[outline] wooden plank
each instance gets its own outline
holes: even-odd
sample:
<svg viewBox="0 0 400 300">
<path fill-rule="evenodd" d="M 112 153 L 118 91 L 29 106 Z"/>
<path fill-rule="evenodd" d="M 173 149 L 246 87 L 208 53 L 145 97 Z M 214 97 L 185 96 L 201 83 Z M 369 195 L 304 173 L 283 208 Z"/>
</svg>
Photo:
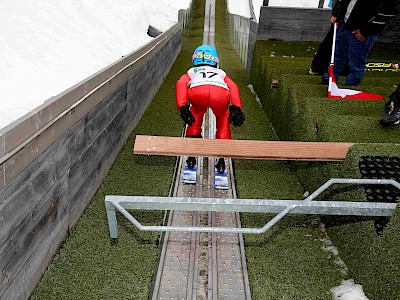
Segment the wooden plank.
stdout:
<svg viewBox="0 0 400 300">
<path fill-rule="evenodd" d="M 354 143 L 327 142 L 308 142 L 286 141 L 269 141 L 247 140 L 229 140 L 197 139 L 176 137 L 156 136 L 147 136 L 137 135 L 135 140 L 134 151 L 135 154 L 177 156 L 225 157 L 251 159 L 278 160 L 328 161 L 343 161 L 346 157 L 349 149 Z"/>
<path fill-rule="evenodd" d="M 22 281 L 22 285 L 25 286 L 30 283 L 32 278 L 28 277 L 31 280 L 24 280 L 24 276 L 21 271 L 27 263 L 34 269 L 42 264 L 41 260 L 37 262 L 32 254 L 38 251 L 42 252 L 38 247 L 45 239 L 52 235 L 55 228 L 63 228 L 63 237 L 65 238 L 68 232 L 68 195 L 67 191 L 68 185 L 68 174 L 64 174 L 58 183 L 52 186 L 52 189 L 47 192 L 35 206 L 30 209 L 30 212 L 23 220 L 8 236 L 7 240 L 0 246 L 0 299 L 11 299 L 2 295 L 15 280 Z M 42 273 L 38 274 L 32 273 L 32 276 L 37 278 L 35 282 L 38 282 Z M 47 257 L 49 251 L 44 251 Z M 43 266 L 43 271 L 47 266 Z"/>
</svg>

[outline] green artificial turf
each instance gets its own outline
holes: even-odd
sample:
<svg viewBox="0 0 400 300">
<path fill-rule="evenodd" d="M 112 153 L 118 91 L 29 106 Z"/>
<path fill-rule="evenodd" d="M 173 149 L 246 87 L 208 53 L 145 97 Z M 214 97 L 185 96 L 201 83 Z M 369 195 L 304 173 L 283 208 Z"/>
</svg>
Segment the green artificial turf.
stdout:
<svg viewBox="0 0 400 300">
<path fill-rule="evenodd" d="M 319 227 L 320 221 L 319 216 L 287 216 L 268 232 L 261 235 L 244 235 L 245 247 L 251 288 L 253 299 L 331 299 L 330 288 L 340 285 L 341 280 L 347 277 L 340 272 L 339 268 L 334 262 L 334 258 L 330 252 L 323 250 L 324 246 L 321 240 L 326 237 Z M 236 187 L 239 198 L 274 199 L 303 199 L 304 188 L 291 168 L 289 162 L 279 161 L 243 160 L 234 159 L 234 164 Z M 223 20 L 224 1 L 217 1 L 217 22 L 216 27 L 217 45 L 221 61 L 221 68 L 225 70 L 239 86 L 241 93 L 246 120 L 242 127 L 233 129 L 233 138 L 238 139 L 271 140 L 279 139 L 269 121 L 269 113 L 265 114 L 247 87 L 249 80 L 239 58 L 234 52 L 228 41 Z M 243 227 L 263 227 L 274 215 L 241 213 L 241 218 Z M 283 57 L 279 59 L 293 66 L 292 72 L 300 74 L 305 70 L 299 67 L 301 63 L 306 70 L 310 60 L 300 59 L 300 64 L 296 64 L 296 58 Z M 291 44 L 281 44 L 287 46 L 287 54 L 307 52 L 309 43 L 303 43 L 300 49 L 293 48 Z"/>
<path fill-rule="evenodd" d="M 379 124 L 379 120 L 389 96 L 400 82 L 398 72 L 367 71 L 360 86 L 350 88 L 384 95 L 386 99 L 379 101 L 334 100 L 327 98 L 327 87 L 320 84 L 321 78 L 317 76 L 311 76 L 306 73 L 311 61 L 306 42 L 290 43 L 270 41 L 257 41 L 253 58 L 251 80 L 264 108 L 280 140 L 339 142 L 351 142 L 355 143 L 344 163 L 300 162 L 290 162 L 290 168 L 297 177 L 304 190 L 313 191 L 330 178 L 336 177 L 349 178 L 362 178 L 357 164 L 362 156 L 400 156 L 400 141 L 399 128 L 382 128 Z M 322 217 L 329 236 L 339 250 L 340 256 L 349 268 L 349 276 L 362 284 L 368 299 L 397 299 L 400 292 L 400 269 L 398 265 L 400 258 L 399 218 L 400 212 L 398 208 L 381 235 L 377 233 L 373 218 L 359 217 Z M 366 196 L 363 188 L 355 186 L 337 186 L 321 195 L 321 199 L 349 201 L 366 201 Z M 370 61 L 391 61 L 399 55 L 396 45 L 384 45 L 377 43 L 370 54 Z M 280 81 L 277 87 L 271 87 L 272 79 Z M 338 82 L 340 87 L 345 77 L 340 77 Z"/>
<path fill-rule="evenodd" d="M 375 229 L 374 221 L 368 218 L 354 217 L 323 217 L 323 221 L 326 225 L 330 237 L 339 249 L 341 257 L 346 263 L 355 279 L 364 285 L 363 287 L 368 299 L 384 299 L 397 300 L 400 293 L 400 270 L 399 266 L 400 256 L 400 207 L 397 207 L 395 213 L 391 218 L 384 231 L 379 235 Z M 385 156 L 389 157 L 400 153 L 400 144 L 359 144 L 352 148 L 343 166 L 336 171 L 348 177 L 359 177 L 358 170 L 359 157 L 363 156 Z"/>
</svg>

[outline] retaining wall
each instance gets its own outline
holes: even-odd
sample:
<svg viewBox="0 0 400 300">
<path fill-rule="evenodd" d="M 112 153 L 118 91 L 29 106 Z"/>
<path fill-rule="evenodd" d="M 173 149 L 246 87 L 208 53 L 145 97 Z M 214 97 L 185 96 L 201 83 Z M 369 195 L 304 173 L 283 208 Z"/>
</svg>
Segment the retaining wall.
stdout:
<svg viewBox="0 0 400 300">
<path fill-rule="evenodd" d="M 240 56 L 248 74 L 250 74 L 254 45 L 257 40 L 272 40 L 295 41 L 322 41 L 329 29 L 330 25 L 331 9 L 313 8 L 279 7 L 261 6 L 260 11 L 259 22 L 257 23 L 254 19 L 227 13 L 228 28 L 229 38 L 233 46 Z M 400 30 L 400 15 L 388 22 L 383 33 L 379 37 L 378 41 L 386 43 L 400 43 L 400 36 L 398 33 Z M 397 0 L 397 11 L 400 11 L 400 1 Z"/>
<path fill-rule="evenodd" d="M 44 104 L 0 131 L 0 299 L 8 300 L 17 299 L 27 299 L 35 287 L 63 241 L 75 225 L 133 130 L 164 80 L 181 49 L 183 25 L 189 25 L 191 9 L 178 12 L 181 22 L 138 50 L 123 58 L 59 95 L 48 100 Z"/>
<path fill-rule="evenodd" d="M 322 41 L 330 27 L 329 21 L 331 16 L 331 10 L 318 8 L 295 8 L 262 6 L 260 12 L 259 24 L 257 38 L 259 40 L 270 40 L 274 39 L 288 41 Z M 379 37 L 378 41 L 388 43 L 400 43 L 400 37 L 398 33 L 400 29 L 400 14 L 387 23 L 384 31 Z M 400 6 L 399 1 L 397 1 L 397 13 L 399 12 Z"/>
<path fill-rule="evenodd" d="M 322 41 L 329 29 L 330 25 L 329 21 L 332 12 L 330 9 L 308 8 L 269 7 L 267 6 L 262 6 L 260 12 L 259 23 L 257 35 L 257 40 L 269 40 L 298 41 Z"/>
</svg>

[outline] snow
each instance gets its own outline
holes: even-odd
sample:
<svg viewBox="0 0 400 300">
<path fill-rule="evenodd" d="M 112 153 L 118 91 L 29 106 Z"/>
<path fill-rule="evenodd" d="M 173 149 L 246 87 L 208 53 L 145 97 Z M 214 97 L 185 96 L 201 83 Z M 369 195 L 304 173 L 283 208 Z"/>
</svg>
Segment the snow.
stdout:
<svg viewBox="0 0 400 300">
<path fill-rule="evenodd" d="M 333 300 L 368 300 L 368 298 L 364 294 L 362 286 L 360 284 L 356 284 L 353 279 L 348 279 L 350 280 L 344 280 L 342 281 L 340 286 L 332 288 L 331 292 L 333 296 Z"/>
<path fill-rule="evenodd" d="M 179 9 L 189 7 L 190 0 L 85 0 L 2 0 L 0 4 L 0 86 L 1 92 L 0 129 L 42 104 L 46 100 L 60 93 L 150 41 L 152 38 L 147 35 L 148 26 L 151 25 L 163 31 L 177 23 Z"/>
<path fill-rule="evenodd" d="M 232 14 L 235 14 L 243 16 L 249 18 L 251 17 L 251 15 L 249 7 L 249 2 L 244 0 L 240 1 L 236 0 L 227 0 L 228 11 Z M 253 1 L 253 6 L 255 2 L 256 1 Z M 262 1 L 260 1 L 261 3 L 262 6 Z M 260 0 L 256 0 L 258 1 Z"/>
</svg>

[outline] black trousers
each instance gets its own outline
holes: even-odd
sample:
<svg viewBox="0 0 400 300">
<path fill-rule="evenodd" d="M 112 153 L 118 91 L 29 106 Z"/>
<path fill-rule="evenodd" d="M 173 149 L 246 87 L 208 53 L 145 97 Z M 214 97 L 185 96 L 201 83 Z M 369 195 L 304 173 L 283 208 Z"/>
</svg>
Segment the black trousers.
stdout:
<svg viewBox="0 0 400 300">
<path fill-rule="evenodd" d="M 311 67 L 314 72 L 318 72 L 318 74 L 322 75 L 328 71 L 328 67 L 329 67 L 332 50 L 333 35 L 334 31 L 333 25 L 332 24 L 324 39 L 321 43 L 312 61 L 311 66 Z"/>
<path fill-rule="evenodd" d="M 332 51 L 333 36 L 334 30 L 333 24 L 331 26 L 324 39 L 321 43 L 312 61 L 311 66 L 312 70 L 320 75 L 323 75 L 328 72 Z M 349 68 L 347 64 L 340 75 L 345 76 L 349 73 Z"/>
</svg>

